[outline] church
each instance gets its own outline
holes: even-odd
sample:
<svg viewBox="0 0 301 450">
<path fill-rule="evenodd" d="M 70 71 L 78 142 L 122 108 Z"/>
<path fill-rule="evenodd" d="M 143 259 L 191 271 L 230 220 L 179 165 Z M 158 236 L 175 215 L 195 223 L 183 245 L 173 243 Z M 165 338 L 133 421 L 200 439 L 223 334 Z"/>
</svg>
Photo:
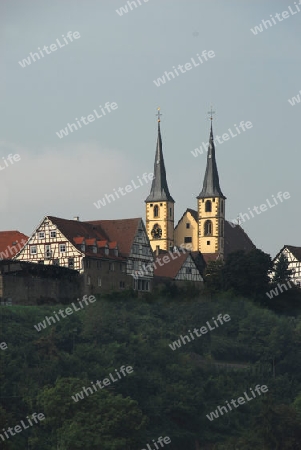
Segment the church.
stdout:
<svg viewBox="0 0 301 450">
<path fill-rule="evenodd" d="M 145 201 L 146 205 L 146 230 L 153 252 L 171 251 L 174 247 L 181 248 L 189 243 L 192 253 L 201 253 L 206 262 L 213 260 L 223 260 L 230 253 L 240 250 L 250 251 L 256 248 L 239 224 L 234 225 L 225 219 L 226 198 L 221 189 L 216 160 L 212 121 L 212 115 L 207 156 L 207 164 L 202 187 L 197 198 L 197 210 L 188 208 L 183 214 L 175 227 L 174 220 L 174 209 L 175 201 L 169 191 L 163 154 L 160 119 L 160 111 L 158 111 L 158 132 L 154 168 L 154 176 L 150 192 Z"/>
</svg>

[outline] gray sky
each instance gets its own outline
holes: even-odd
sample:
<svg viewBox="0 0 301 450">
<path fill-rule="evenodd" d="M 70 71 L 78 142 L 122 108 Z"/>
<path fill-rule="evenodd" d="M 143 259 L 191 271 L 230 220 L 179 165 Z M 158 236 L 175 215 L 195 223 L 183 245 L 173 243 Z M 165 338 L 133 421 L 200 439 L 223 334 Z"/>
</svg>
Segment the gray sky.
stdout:
<svg viewBox="0 0 301 450">
<path fill-rule="evenodd" d="M 297 226 L 301 217 L 299 206 L 301 154 L 299 150 L 301 102 L 293 106 L 287 101 L 301 90 L 300 63 L 301 12 L 294 14 L 255 35 L 249 30 L 277 13 L 288 11 L 289 4 L 296 13 L 295 1 L 171 0 L 140 0 L 141 5 L 120 17 L 115 11 L 126 4 L 126 0 L 60 0 L 44 1 L 2 0 L 0 7 L 0 29 L 1 81 L 0 190 L 1 230 L 17 229 L 27 234 L 31 234 L 45 214 L 68 218 L 79 215 L 82 220 L 145 217 L 145 199 L 149 193 L 150 182 L 99 209 L 93 203 L 146 173 L 153 172 L 157 125 L 155 116 L 157 107 L 161 106 L 163 149 L 170 191 L 175 201 L 176 224 L 187 207 L 196 208 L 196 197 L 201 190 L 206 164 L 206 153 L 195 158 L 190 152 L 208 140 L 210 124 L 207 115 L 211 102 L 216 112 L 213 125 L 215 134 L 221 135 L 242 121 L 251 121 L 254 127 L 215 147 L 222 191 L 227 196 L 226 215 L 228 220 L 235 219 L 239 213 L 269 201 L 280 191 L 290 193 L 291 198 L 245 222 L 242 226 L 256 245 L 273 256 L 284 244 L 301 245 Z M 60 139 L 55 133 L 82 116 L 86 117 L 107 102 L 117 102 L 117 109 Z M 158 87 L 153 82 L 167 71 L 189 62 L 204 50 L 215 52 L 215 57 Z M 68 31 L 81 33 L 79 38 L 23 68 L 18 62 L 28 58 L 29 54 L 59 41 L 63 44 Z M 11 153 L 20 155 L 21 160 L 5 166 L 4 159 Z"/>
</svg>

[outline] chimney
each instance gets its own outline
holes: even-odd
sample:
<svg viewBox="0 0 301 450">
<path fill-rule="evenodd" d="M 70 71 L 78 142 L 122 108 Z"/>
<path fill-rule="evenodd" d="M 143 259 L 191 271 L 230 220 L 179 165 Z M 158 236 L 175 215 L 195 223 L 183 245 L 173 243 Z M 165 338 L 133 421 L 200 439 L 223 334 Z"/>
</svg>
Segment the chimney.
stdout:
<svg viewBox="0 0 301 450">
<path fill-rule="evenodd" d="M 75 216 L 74 215 L 73 220 L 78 221 L 79 221 L 79 216 Z"/>
</svg>

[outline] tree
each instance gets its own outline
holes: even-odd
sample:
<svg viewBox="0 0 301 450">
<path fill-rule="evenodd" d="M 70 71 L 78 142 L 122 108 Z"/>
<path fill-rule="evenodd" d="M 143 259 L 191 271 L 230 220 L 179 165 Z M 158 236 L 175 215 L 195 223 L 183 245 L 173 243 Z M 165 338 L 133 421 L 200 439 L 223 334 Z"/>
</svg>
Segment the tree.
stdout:
<svg viewBox="0 0 301 450">
<path fill-rule="evenodd" d="M 279 258 L 274 267 L 275 273 L 274 272 L 273 282 L 278 283 L 285 283 L 290 280 L 291 275 L 293 274 L 293 270 L 289 270 L 289 262 L 285 255 L 282 253 Z"/>
<path fill-rule="evenodd" d="M 233 290 L 238 295 L 242 295 L 246 297 L 260 298 L 264 298 L 267 290 L 269 290 L 269 278 L 268 274 L 272 266 L 271 256 L 257 249 L 247 253 L 242 250 L 229 254 L 225 262 L 223 270 L 224 288 L 227 290 Z"/>
</svg>

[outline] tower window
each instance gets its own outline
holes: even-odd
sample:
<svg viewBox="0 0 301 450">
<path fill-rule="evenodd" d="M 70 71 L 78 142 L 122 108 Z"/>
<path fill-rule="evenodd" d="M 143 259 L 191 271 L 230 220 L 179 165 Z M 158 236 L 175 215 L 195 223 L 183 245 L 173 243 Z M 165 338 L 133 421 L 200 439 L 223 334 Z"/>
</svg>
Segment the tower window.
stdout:
<svg viewBox="0 0 301 450">
<path fill-rule="evenodd" d="M 192 237 L 184 237 L 184 243 L 191 243 L 192 241 Z"/>
<path fill-rule="evenodd" d="M 172 217 L 172 208 L 170 208 L 170 217 Z"/>
<path fill-rule="evenodd" d="M 153 207 L 153 204 L 150 204 L 150 207 Z"/>
<path fill-rule="evenodd" d="M 210 245 L 210 241 L 207 241 L 207 245 Z"/>
<path fill-rule="evenodd" d="M 220 210 L 221 208 L 221 213 L 225 212 L 224 211 L 223 199 L 222 201 L 221 199 Z"/>
<path fill-rule="evenodd" d="M 164 204 L 160 203 L 160 207 L 161 206 Z"/>
<path fill-rule="evenodd" d="M 154 217 L 159 217 L 159 209 L 158 205 L 155 205 L 154 208 Z"/>
<path fill-rule="evenodd" d="M 212 205 L 210 200 L 207 200 L 205 204 L 205 212 L 211 212 L 212 210 Z"/>
<path fill-rule="evenodd" d="M 204 234 L 205 236 L 209 236 L 212 235 L 212 222 L 209 220 L 207 220 L 204 225 Z"/>
<path fill-rule="evenodd" d="M 214 197 L 212 201 L 215 202 L 215 198 Z"/>
<path fill-rule="evenodd" d="M 186 223 L 186 229 L 189 229 L 190 227 L 190 223 Z"/>
<path fill-rule="evenodd" d="M 221 225 L 220 236 L 223 237 L 224 235 L 224 222 L 225 221 L 221 220 Z"/>
</svg>

